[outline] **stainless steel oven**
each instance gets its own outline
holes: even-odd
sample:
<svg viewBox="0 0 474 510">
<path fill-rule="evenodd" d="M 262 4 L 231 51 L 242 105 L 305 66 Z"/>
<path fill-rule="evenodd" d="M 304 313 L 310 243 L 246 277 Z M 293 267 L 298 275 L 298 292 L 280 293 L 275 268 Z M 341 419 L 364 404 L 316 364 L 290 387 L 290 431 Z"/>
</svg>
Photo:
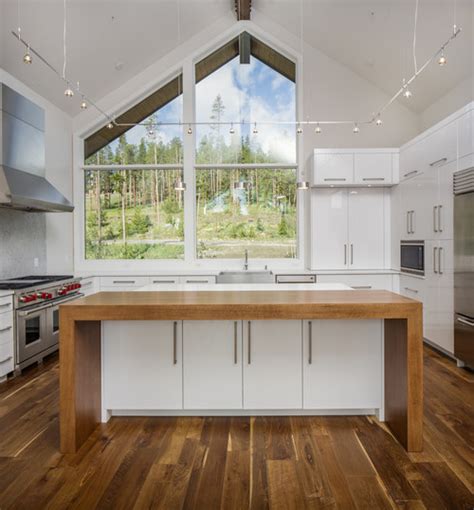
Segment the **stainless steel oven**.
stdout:
<svg viewBox="0 0 474 510">
<path fill-rule="evenodd" d="M 32 359 L 39 355 L 42 357 L 57 350 L 59 341 L 59 305 L 79 298 L 84 295 L 80 293 L 75 293 L 74 295 L 57 300 L 53 303 L 38 305 L 16 311 L 17 354 L 17 365 L 22 368 L 30 363 Z"/>
<path fill-rule="evenodd" d="M 400 250 L 400 268 L 402 273 L 412 274 L 421 276 L 425 276 L 425 245 L 424 241 L 411 241 L 401 241 Z"/>
</svg>

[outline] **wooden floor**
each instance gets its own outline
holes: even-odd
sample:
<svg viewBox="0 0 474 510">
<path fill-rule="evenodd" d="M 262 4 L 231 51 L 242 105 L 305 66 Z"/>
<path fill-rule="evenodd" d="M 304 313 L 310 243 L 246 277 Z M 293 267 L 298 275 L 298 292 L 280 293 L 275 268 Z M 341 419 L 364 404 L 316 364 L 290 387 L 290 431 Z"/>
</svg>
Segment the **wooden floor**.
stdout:
<svg viewBox="0 0 474 510">
<path fill-rule="evenodd" d="M 310 508 L 339 509 L 474 509 L 474 374 L 456 367 L 453 362 L 425 348 L 425 420 L 424 453 L 408 455 L 376 419 L 363 417 L 157 418 L 114 418 L 94 434 L 77 454 L 63 456 L 58 451 L 58 360 L 54 357 L 41 368 L 35 368 L 22 376 L 0 386 L 0 509 L 82 508 L 141 509 L 157 508 L 238 509 L 301 509 Z"/>
</svg>

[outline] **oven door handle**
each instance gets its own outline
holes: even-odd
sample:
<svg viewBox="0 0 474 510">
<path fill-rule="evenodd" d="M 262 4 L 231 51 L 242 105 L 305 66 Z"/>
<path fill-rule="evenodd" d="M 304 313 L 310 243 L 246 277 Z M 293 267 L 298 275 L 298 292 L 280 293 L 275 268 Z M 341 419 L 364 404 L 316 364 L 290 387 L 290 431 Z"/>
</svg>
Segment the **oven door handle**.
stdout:
<svg viewBox="0 0 474 510">
<path fill-rule="evenodd" d="M 58 302 L 52 303 L 51 306 L 55 308 L 58 307 L 63 304 L 74 300 L 77 299 L 84 297 L 84 294 L 80 293 L 77 293 L 73 296 L 62 300 Z"/>
<path fill-rule="evenodd" d="M 49 308 L 53 306 L 50 302 L 48 305 L 43 306 L 32 309 L 25 311 L 17 311 L 18 316 L 21 317 L 26 317 L 33 314 Z"/>
</svg>

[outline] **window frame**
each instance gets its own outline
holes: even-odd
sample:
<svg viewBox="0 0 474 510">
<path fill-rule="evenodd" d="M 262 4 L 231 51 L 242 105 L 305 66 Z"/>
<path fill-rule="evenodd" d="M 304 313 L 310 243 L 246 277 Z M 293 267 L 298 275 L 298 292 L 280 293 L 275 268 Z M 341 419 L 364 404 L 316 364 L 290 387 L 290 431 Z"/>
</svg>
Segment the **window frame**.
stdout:
<svg viewBox="0 0 474 510">
<path fill-rule="evenodd" d="M 148 274 L 164 274 L 181 273 L 187 270 L 215 272 L 222 269 L 242 269 L 242 259 L 198 259 L 196 251 L 196 230 L 197 222 L 195 176 L 196 169 L 195 158 L 196 135 L 194 129 L 191 135 L 187 134 L 187 126 L 182 125 L 183 141 L 183 179 L 188 188 L 183 193 L 184 215 L 184 259 L 85 259 L 85 250 L 84 167 L 84 139 L 104 124 L 101 117 L 73 136 L 73 156 L 74 160 L 73 189 L 75 206 L 74 217 L 74 266 L 76 272 L 92 274 L 138 274 L 142 272 Z M 240 25 L 235 25 L 212 40 L 206 39 L 206 44 L 200 49 L 189 54 L 188 45 L 183 45 L 181 58 L 173 72 L 169 72 L 170 66 L 162 66 L 169 71 L 140 94 L 138 94 L 130 105 L 130 96 L 123 92 L 127 100 L 118 111 L 123 112 L 158 88 L 182 73 L 183 120 L 196 120 L 195 87 L 195 66 L 201 60 L 245 30 L 294 62 L 296 66 L 295 92 L 296 96 L 296 119 L 302 119 L 302 80 L 301 57 L 294 49 L 282 46 L 280 41 L 249 22 L 243 29 Z M 296 235 L 297 257 L 293 259 L 288 258 L 250 259 L 251 267 L 263 267 L 267 265 L 272 269 L 302 270 L 305 266 L 306 241 L 304 233 L 307 232 L 309 199 L 306 192 L 299 192 L 297 204 L 297 216 Z M 306 180 L 303 161 L 303 136 L 296 136 L 296 164 L 278 165 L 287 168 L 296 168 L 297 180 Z"/>
</svg>

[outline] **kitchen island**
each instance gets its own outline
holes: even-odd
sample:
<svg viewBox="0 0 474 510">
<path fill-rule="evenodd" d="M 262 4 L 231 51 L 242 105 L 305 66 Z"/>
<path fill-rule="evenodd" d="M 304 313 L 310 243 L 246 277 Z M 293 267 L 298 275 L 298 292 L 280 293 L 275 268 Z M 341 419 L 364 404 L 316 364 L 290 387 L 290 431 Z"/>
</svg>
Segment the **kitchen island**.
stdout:
<svg viewBox="0 0 474 510">
<path fill-rule="evenodd" d="M 172 289 L 100 293 L 60 306 L 60 407 L 61 451 L 75 453 L 101 421 L 106 421 L 112 415 L 142 414 L 151 415 L 189 414 L 376 414 L 387 423 L 395 436 L 408 451 L 420 451 L 422 447 L 423 366 L 422 351 L 422 303 L 386 291 L 344 290 L 344 286 L 305 285 L 240 288 Z"/>
</svg>

